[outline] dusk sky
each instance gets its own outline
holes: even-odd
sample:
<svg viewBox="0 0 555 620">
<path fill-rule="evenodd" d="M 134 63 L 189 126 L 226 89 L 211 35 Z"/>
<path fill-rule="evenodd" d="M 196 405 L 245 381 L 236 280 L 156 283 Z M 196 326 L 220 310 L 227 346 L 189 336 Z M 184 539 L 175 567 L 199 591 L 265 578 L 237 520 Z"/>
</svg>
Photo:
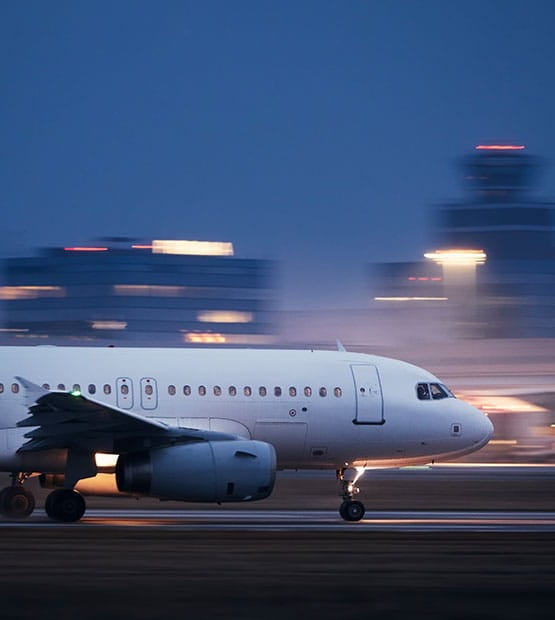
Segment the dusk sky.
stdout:
<svg viewBox="0 0 555 620">
<path fill-rule="evenodd" d="M 81 244 L 100 236 L 233 241 L 238 256 L 282 259 L 286 307 L 359 304 L 367 262 L 419 259 L 432 246 L 429 206 L 461 195 L 455 160 L 481 142 L 515 141 L 546 160 L 539 195 L 555 199 L 555 3 L 550 0 L 210 1 L 5 1 L 0 4 L 1 128 L 1 200 L 3 255 L 29 253 L 39 246 Z"/>
</svg>

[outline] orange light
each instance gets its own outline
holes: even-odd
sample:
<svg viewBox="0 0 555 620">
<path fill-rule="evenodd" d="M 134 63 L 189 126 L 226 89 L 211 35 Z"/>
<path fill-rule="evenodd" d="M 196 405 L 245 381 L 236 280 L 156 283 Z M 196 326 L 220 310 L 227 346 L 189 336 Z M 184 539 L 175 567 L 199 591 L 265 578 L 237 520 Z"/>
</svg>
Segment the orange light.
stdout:
<svg viewBox="0 0 555 620">
<path fill-rule="evenodd" d="M 525 149 L 525 145 L 479 145 L 474 148 L 477 150 L 521 150 Z"/>
<path fill-rule="evenodd" d="M 154 247 L 151 245 L 144 245 L 136 244 L 131 246 L 133 250 L 134 249 L 151 249 Z"/>
<path fill-rule="evenodd" d="M 75 247 L 64 247 L 64 251 L 72 251 L 93 252 L 99 252 L 108 251 L 108 247 L 83 247 L 77 246 Z"/>
</svg>

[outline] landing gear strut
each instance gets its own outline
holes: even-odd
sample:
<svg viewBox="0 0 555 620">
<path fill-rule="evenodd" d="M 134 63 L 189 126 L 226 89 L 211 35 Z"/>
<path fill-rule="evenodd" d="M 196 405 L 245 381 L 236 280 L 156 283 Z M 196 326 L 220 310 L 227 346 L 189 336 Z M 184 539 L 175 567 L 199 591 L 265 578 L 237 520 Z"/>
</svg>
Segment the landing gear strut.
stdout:
<svg viewBox="0 0 555 620">
<path fill-rule="evenodd" d="M 2 516 L 14 519 L 22 519 L 28 517 L 33 511 L 35 507 L 35 500 L 33 494 L 23 487 L 23 483 L 29 477 L 28 473 L 12 473 L 12 485 L 3 489 L 0 493 L 0 513 Z"/>
<path fill-rule="evenodd" d="M 363 503 L 357 500 L 353 500 L 353 496 L 359 493 L 360 489 L 355 484 L 365 470 L 357 470 L 353 468 L 344 468 L 337 471 L 337 478 L 341 486 L 340 496 L 341 494 L 343 501 L 339 509 L 340 516 L 346 521 L 355 522 L 361 520 L 365 513 L 365 508 Z"/>
</svg>

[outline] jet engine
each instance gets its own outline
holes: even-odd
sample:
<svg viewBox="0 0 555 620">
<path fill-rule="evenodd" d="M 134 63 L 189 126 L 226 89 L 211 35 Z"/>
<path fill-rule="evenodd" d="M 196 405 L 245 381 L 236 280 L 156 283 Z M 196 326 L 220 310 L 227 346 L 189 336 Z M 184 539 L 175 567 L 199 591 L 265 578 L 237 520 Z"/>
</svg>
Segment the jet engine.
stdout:
<svg viewBox="0 0 555 620">
<path fill-rule="evenodd" d="M 129 493 L 158 497 L 162 499 L 198 502 L 218 502 L 249 501 L 263 499 L 271 494 L 275 482 L 276 456 L 273 446 L 265 442 L 250 440 L 224 440 L 189 443 L 120 455 L 116 467 L 116 480 L 119 491 Z"/>
</svg>

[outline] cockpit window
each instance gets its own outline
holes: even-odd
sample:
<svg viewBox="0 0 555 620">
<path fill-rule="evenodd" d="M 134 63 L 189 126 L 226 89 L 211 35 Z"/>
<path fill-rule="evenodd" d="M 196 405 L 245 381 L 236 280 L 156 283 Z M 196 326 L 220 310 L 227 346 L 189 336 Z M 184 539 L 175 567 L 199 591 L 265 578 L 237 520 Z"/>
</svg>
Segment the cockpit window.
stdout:
<svg viewBox="0 0 555 620">
<path fill-rule="evenodd" d="M 429 400 L 430 398 L 430 394 L 429 385 L 426 383 L 419 383 L 417 386 L 417 395 L 419 400 Z"/>
<path fill-rule="evenodd" d="M 445 385 L 437 383 L 420 383 L 416 385 L 417 396 L 419 400 L 431 400 L 429 399 L 437 400 L 447 398 L 454 398 L 453 394 Z"/>
</svg>

